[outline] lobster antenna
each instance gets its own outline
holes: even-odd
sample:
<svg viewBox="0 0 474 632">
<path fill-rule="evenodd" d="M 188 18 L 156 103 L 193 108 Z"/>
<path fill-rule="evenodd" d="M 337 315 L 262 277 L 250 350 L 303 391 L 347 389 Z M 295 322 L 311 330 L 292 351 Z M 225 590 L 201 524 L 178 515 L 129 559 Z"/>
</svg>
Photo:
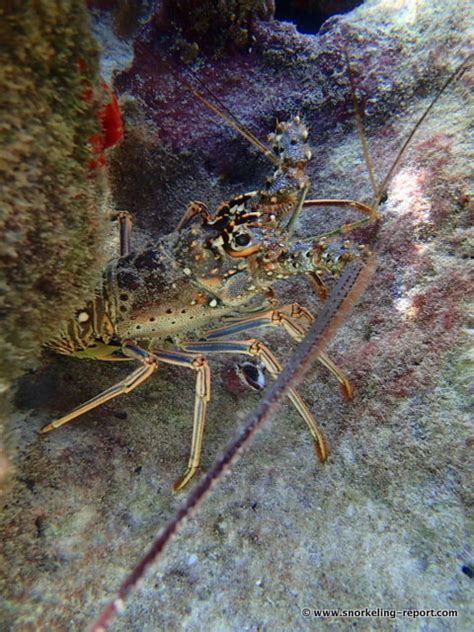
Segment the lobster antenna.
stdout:
<svg viewBox="0 0 474 632">
<path fill-rule="evenodd" d="M 258 138 L 244 126 L 238 118 L 232 111 L 198 76 L 191 68 L 187 68 L 187 72 L 191 74 L 196 82 L 200 85 L 202 90 L 207 93 L 218 103 L 221 110 L 227 114 L 234 122 L 251 136 L 258 142 L 260 142 Z"/>
<path fill-rule="evenodd" d="M 438 91 L 436 95 L 428 107 L 412 129 L 410 133 L 400 149 L 387 174 L 383 180 L 379 188 L 380 194 L 376 204 L 378 204 L 382 195 L 396 168 L 402 156 L 413 137 L 432 109 L 444 92 L 453 81 L 461 78 L 461 77 L 467 69 L 470 61 L 474 55 L 472 53 L 463 61 L 455 71 L 451 74 Z"/>
<path fill-rule="evenodd" d="M 211 102 L 188 81 L 182 77 L 179 79 L 192 93 L 199 100 L 206 105 L 206 107 L 215 113 L 219 116 L 249 142 L 253 145 L 267 158 L 272 162 L 277 165 L 279 161 L 276 155 L 238 120 L 238 119 L 207 86 L 204 85 L 190 69 L 187 69 L 200 84 L 206 92 L 208 92 L 220 107 Z"/>
<path fill-rule="evenodd" d="M 357 100 L 356 87 L 353 71 L 350 62 L 349 55 L 347 49 L 344 49 L 349 80 L 351 87 L 351 91 L 355 114 L 358 133 L 362 146 L 364 157 L 368 171 L 370 180 L 374 194 L 374 203 L 377 207 L 380 197 L 380 192 L 375 177 L 374 169 L 369 150 L 358 99 Z"/>
<path fill-rule="evenodd" d="M 366 225 L 370 218 L 377 218 L 377 209 L 386 188 L 402 156 L 415 134 L 439 99 L 451 83 L 462 77 L 474 55 L 470 54 L 445 81 L 429 105 L 410 132 L 389 169 L 380 186 L 376 184 L 373 175 L 373 169 L 368 150 L 359 107 L 355 92 L 355 83 L 352 70 L 348 61 L 348 66 L 360 139 L 362 143 L 365 158 L 376 197 L 372 207 L 362 203 L 350 200 L 310 200 L 306 205 L 305 201 L 302 206 L 346 206 L 356 208 L 370 217 L 354 222 L 320 235 L 304 238 L 301 243 L 307 243 L 323 237 L 328 238 L 341 233 L 345 234 Z"/>
</svg>

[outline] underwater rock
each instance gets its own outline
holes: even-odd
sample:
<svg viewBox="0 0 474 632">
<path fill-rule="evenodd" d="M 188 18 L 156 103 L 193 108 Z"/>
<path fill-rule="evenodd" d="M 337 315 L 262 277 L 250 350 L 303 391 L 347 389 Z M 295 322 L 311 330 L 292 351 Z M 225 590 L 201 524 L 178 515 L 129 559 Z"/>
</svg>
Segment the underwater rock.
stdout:
<svg viewBox="0 0 474 632">
<path fill-rule="evenodd" d="M 162 0 L 154 17 L 150 22 L 151 32 L 155 31 L 156 35 L 173 33 L 177 35 L 175 45 L 179 48 L 182 56 L 194 59 L 199 52 L 212 53 L 220 53 L 225 50 L 242 49 L 251 46 L 255 38 L 253 31 L 254 25 L 257 19 L 270 19 L 275 11 L 274 0 L 229 0 L 223 3 L 217 3 L 212 0 L 202 0 L 198 2 L 191 0 Z"/>
<path fill-rule="evenodd" d="M 115 36 L 121 39 L 126 39 L 132 37 L 140 23 L 151 9 L 151 3 L 146 0 L 88 0 L 87 5 L 93 15 L 102 15 L 103 20 L 105 12 L 110 15 L 109 27 Z"/>
<path fill-rule="evenodd" d="M 301 113 L 316 142 L 310 174 L 314 178 L 321 172 L 325 159 L 324 148 L 330 142 L 337 144 L 339 135 L 354 125 L 353 103 L 347 75 L 345 51 L 349 55 L 357 81 L 357 87 L 369 129 L 383 124 L 387 117 L 404 106 L 414 91 L 427 92 L 444 79 L 444 60 L 435 50 L 423 51 L 422 41 L 409 33 L 416 30 L 408 14 L 401 22 L 412 41 L 408 55 L 396 32 L 388 30 L 390 14 L 370 9 L 364 9 L 369 18 L 358 18 L 355 10 L 352 18 L 332 17 L 323 27 L 318 37 L 301 36 L 291 24 L 255 22 L 254 29 L 256 39 L 250 50 L 234 50 L 225 56 L 199 55 L 194 66 L 184 63 L 176 49 L 177 32 L 161 31 L 153 20 L 143 26 L 134 41 L 134 60 L 130 68 L 117 74 L 114 85 L 122 100 L 127 131 L 124 142 L 114 157 L 112 168 L 112 186 L 119 205 L 130 210 L 140 225 L 158 233 L 171 231 L 190 199 L 201 199 L 215 209 L 223 196 L 228 197 L 247 180 L 252 189 L 270 172 L 265 160 L 193 95 L 187 84 L 191 83 L 207 97 L 214 95 L 258 138 L 263 139 L 272 131 L 276 120 L 285 120 L 289 113 Z M 435 24 L 420 14 L 417 28 L 429 32 Z M 454 47 L 462 45 L 462 32 L 450 31 Z"/>
<path fill-rule="evenodd" d="M 72 315 L 94 288 L 104 262 L 102 254 L 105 238 L 102 207 L 107 189 L 103 173 L 96 167 L 104 161 L 102 150 L 118 132 L 110 129 L 105 140 L 99 128 L 98 115 L 102 116 L 101 124 L 110 119 L 110 113 L 98 110 L 110 98 L 98 82 L 98 62 L 97 47 L 90 33 L 89 19 L 82 0 L 59 3 L 43 0 L 39 2 L 13 2 L 4 4 L 0 12 L 0 106 L 1 116 L 0 175 L 2 182 L 0 194 L 0 349 L 0 392 L 5 391 L 17 376 L 37 363 L 42 344 L 54 335 L 63 320 Z"/>
<path fill-rule="evenodd" d="M 42 343 L 52 336 L 62 321 L 73 313 L 96 284 L 102 261 L 98 255 L 103 241 L 101 203 L 104 190 L 99 174 L 90 170 L 89 163 L 91 158 L 90 137 L 98 131 L 97 112 L 102 94 L 97 85 L 97 48 L 90 34 L 88 18 L 82 2 L 74 1 L 59 4 L 45 0 L 37 3 L 8 3 L 2 10 L 1 24 L 0 105 L 2 113 L 1 175 L 2 185 L 0 206 L 2 237 L 0 245 L 1 290 L 0 309 L 2 317 L 1 340 L 0 379 L 9 381 L 34 362 Z M 86 96 L 86 90 L 95 90 L 95 95 Z"/>
<path fill-rule="evenodd" d="M 458 618 L 400 618 L 394 624 L 412 629 L 428 625 L 435 630 L 471 629 L 472 551 L 467 544 L 472 536 L 472 432 L 467 399 L 472 378 L 472 358 L 465 349 L 469 327 L 464 301 L 470 291 L 469 147 L 466 141 L 469 69 L 441 98 L 412 141 L 388 187 L 378 229 L 358 231 L 358 239 L 370 241 L 380 264 L 371 284 L 328 351 L 355 384 L 354 401 L 344 402 L 333 379 L 319 366 L 299 389 L 327 434 L 332 454 L 324 467 L 316 462 L 307 429 L 289 405 L 261 432 L 144 579 L 113 626 L 117 631 L 134 630 L 210 630 L 283 629 L 314 630 L 321 619 L 302 615 L 302 608 L 406 608 L 458 610 Z M 34 430 L 123 378 L 128 369 L 61 357 L 46 371 L 22 380 L 13 424 L 20 448 L 15 463 L 19 475 L 6 501 L 2 525 L 3 619 L 11 629 L 83 629 L 99 611 L 180 502 L 171 492 L 172 481 L 182 474 L 188 457 L 194 380 L 181 369 L 162 367 L 147 384 L 40 440 Z M 445 80 L 469 53 L 472 8 L 469 2 L 393 3 L 372 0 L 345 16 L 328 20 L 317 37 L 300 35 L 291 24 L 255 22 L 253 49 L 197 57 L 192 71 L 262 140 L 274 129 L 275 117 L 285 120 L 300 112 L 310 130 L 312 197 L 369 200 L 373 196 L 357 132 L 344 50 L 348 50 L 378 183 L 382 182 L 400 147 Z M 179 80 L 180 71 L 192 83 L 187 67 L 172 52 L 175 34 L 149 37 L 150 24 L 137 31 L 133 66 L 115 76 L 127 132 L 112 158 L 115 203 L 133 213 L 138 231 L 154 237 L 174 228 L 191 199 L 200 199 L 213 211 L 222 200 L 261 185 L 273 169 L 264 157 L 200 104 Z M 219 388 L 218 361 L 212 360 L 213 388 L 206 427 L 202 469 L 207 470 L 259 396 L 236 397 Z M 354 211 L 306 209 L 297 234 L 316 235 L 359 217 Z M 320 305 L 303 281 L 278 288 L 282 301 L 299 301 L 317 313 Z M 259 332 L 282 362 L 292 351 L 288 338 Z M 394 621 L 353 619 L 361 629 L 384 629 Z"/>
</svg>

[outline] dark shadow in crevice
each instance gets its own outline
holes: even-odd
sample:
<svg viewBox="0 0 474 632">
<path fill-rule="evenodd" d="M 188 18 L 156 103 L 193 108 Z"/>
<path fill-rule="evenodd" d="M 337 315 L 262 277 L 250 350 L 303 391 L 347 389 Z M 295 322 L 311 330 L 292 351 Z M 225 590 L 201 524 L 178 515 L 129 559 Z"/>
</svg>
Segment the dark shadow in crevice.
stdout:
<svg viewBox="0 0 474 632">
<path fill-rule="evenodd" d="M 275 19 L 294 23 L 300 33 L 307 34 L 317 34 L 326 20 L 332 16 L 345 14 L 364 3 L 363 0 L 276 0 Z"/>
</svg>

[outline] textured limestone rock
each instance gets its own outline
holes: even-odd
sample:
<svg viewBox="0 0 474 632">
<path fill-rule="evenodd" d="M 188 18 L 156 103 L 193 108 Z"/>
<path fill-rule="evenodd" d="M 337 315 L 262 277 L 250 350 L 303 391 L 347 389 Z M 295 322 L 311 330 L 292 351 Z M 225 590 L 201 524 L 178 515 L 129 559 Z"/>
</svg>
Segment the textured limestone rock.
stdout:
<svg viewBox="0 0 474 632">
<path fill-rule="evenodd" d="M 469 287 L 469 202 L 468 83 L 472 70 L 449 88 L 420 130 L 391 181 L 374 245 L 380 265 L 372 284 L 332 344 L 331 353 L 353 381 L 357 393 L 352 403 L 342 401 L 333 379 L 317 367 L 300 389 L 327 433 L 333 455 L 325 466 L 317 464 L 305 426 L 289 405 L 261 432 L 226 478 L 172 544 L 162 561 L 147 574 L 123 615 L 114 622 L 113 630 L 243 630 L 314 630 L 322 621 L 301 615 L 302 608 L 458 609 L 458 619 L 351 619 L 362 630 L 406 629 L 455 630 L 472 628 L 469 593 L 473 582 L 462 569 L 472 564 L 469 478 L 472 471 L 472 430 L 468 424 L 469 360 L 465 301 Z M 119 399 L 41 440 L 35 430 L 122 377 L 127 369 L 60 358 L 47 369 L 22 381 L 14 424 L 18 444 L 17 481 L 5 503 L 2 532 L 4 620 L 11 630 L 83 630 L 181 501 L 171 493 L 171 484 L 182 472 L 188 456 L 194 379 L 181 370 L 164 368 L 135 394 Z M 467 54 L 471 38 L 468 2 L 392 3 L 373 1 L 339 19 L 331 18 L 319 37 L 301 36 L 291 26 L 276 23 L 256 24 L 254 50 L 200 61 L 199 76 L 261 139 L 272 130 L 274 119 L 300 112 L 309 126 L 315 156 L 310 172 L 313 197 L 369 199 L 372 194 L 356 130 L 343 50 L 348 48 L 379 183 L 401 144 L 442 83 Z M 167 54 L 166 41 L 148 37 L 147 27 L 136 36 L 134 65 L 116 78 L 128 131 L 114 158 L 115 201 L 135 213 L 138 232 L 153 236 L 172 229 L 190 199 L 201 199 L 211 208 L 235 193 L 251 190 L 272 170 L 262 157 L 193 99 L 160 61 Z M 234 397 L 219 387 L 219 363 L 213 360 L 214 390 L 208 418 L 202 468 L 207 469 L 258 396 Z M 316 234 L 356 215 L 315 209 L 301 218 L 301 234 Z M 304 282 L 281 288 L 281 296 L 319 308 Z M 285 336 L 264 336 L 281 359 L 292 350 Z"/>
</svg>

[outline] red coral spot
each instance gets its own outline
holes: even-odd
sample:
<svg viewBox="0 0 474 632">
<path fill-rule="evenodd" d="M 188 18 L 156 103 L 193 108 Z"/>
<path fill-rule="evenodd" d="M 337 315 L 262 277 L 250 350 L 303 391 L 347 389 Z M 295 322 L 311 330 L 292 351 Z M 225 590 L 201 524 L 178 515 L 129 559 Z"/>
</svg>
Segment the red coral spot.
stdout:
<svg viewBox="0 0 474 632">
<path fill-rule="evenodd" d="M 94 156 L 89 162 L 90 169 L 94 169 L 98 167 L 106 164 L 106 159 L 104 154 L 104 150 L 114 145 L 124 134 L 123 124 L 121 119 L 118 101 L 108 85 L 103 79 L 100 84 L 109 98 L 108 101 L 100 106 L 97 113 L 97 119 L 100 127 L 100 131 L 92 135 L 89 140 Z M 86 103 L 90 103 L 93 99 L 94 93 L 91 82 L 85 78 L 83 82 L 84 88 L 82 98 Z M 80 71 L 84 74 L 86 71 L 86 62 L 81 58 L 77 60 Z"/>
<path fill-rule="evenodd" d="M 110 102 L 102 106 L 99 112 L 99 118 L 101 125 L 103 136 L 103 148 L 108 148 L 112 146 L 123 136 L 124 132 L 117 97 L 112 93 L 110 93 L 111 98 Z"/>
</svg>

